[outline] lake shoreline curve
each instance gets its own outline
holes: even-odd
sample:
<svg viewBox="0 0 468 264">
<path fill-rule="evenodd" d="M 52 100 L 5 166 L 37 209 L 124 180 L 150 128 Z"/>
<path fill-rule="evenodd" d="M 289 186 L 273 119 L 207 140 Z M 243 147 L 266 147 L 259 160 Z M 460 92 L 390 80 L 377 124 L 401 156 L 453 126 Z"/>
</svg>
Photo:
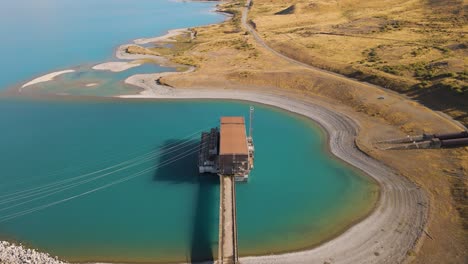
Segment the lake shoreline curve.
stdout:
<svg viewBox="0 0 468 264">
<path fill-rule="evenodd" d="M 424 191 L 408 179 L 402 176 L 381 162 L 372 158 L 358 148 L 355 139 L 359 133 L 359 123 L 351 117 L 327 107 L 318 101 L 307 101 L 292 97 L 280 91 L 269 93 L 253 91 L 205 88 L 178 89 L 171 87 L 166 88 L 152 80 L 158 76 L 153 74 L 141 74 L 130 77 L 126 82 L 144 89 L 140 95 L 127 95 L 117 96 L 121 98 L 144 99 L 171 99 L 175 100 L 186 99 L 238 100 L 257 103 L 282 109 L 305 117 L 319 124 L 326 132 L 328 139 L 328 147 L 333 155 L 363 172 L 369 176 L 380 185 L 380 196 L 374 210 L 365 218 L 355 224 L 334 238 L 311 249 L 289 253 L 260 256 L 243 257 L 239 260 L 243 263 L 267 264 L 294 263 L 403 263 L 422 235 L 428 219 L 428 208 L 422 205 L 428 204 L 428 199 Z"/>
</svg>

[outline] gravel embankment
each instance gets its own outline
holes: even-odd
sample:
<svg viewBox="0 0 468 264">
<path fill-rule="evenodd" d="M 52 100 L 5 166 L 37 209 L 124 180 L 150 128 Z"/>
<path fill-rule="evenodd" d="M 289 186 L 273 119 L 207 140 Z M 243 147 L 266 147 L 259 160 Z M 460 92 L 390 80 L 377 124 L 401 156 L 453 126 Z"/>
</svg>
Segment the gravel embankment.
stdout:
<svg viewBox="0 0 468 264">
<path fill-rule="evenodd" d="M 64 264 L 67 262 L 63 262 L 53 257 L 46 253 L 42 253 L 35 250 L 26 248 L 21 245 L 17 245 L 4 241 L 0 241 L 0 263 L 3 264 Z"/>
</svg>

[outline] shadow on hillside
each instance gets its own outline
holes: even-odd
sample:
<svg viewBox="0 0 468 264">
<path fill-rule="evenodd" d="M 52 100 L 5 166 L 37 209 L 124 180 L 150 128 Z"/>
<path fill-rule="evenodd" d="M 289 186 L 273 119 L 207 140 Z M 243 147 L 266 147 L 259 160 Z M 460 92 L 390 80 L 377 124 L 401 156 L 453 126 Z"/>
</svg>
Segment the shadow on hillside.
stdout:
<svg viewBox="0 0 468 264">
<path fill-rule="evenodd" d="M 413 87 L 405 93 L 414 100 L 419 102 L 429 108 L 433 110 L 442 112 L 447 113 L 455 111 L 460 112 L 455 119 L 459 121 L 466 126 L 468 123 L 468 104 L 466 103 L 468 100 L 468 93 L 463 94 L 450 91 L 447 87 L 439 86 L 435 86 L 427 88 L 423 88 Z"/>
</svg>

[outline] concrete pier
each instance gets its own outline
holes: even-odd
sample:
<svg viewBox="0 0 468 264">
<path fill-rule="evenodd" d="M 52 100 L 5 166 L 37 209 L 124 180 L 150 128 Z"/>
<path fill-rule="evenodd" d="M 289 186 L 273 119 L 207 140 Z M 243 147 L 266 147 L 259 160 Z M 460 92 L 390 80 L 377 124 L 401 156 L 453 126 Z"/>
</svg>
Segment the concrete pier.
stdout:
<svg viewBox="0 0 468 264">
<path fill-rule="evenodd" d="M 238 263 L 237 231 L 236 214 L 235 182 L 233 176 L 228 176 L 220 175 L 220 205 L 219 237 L 218 260 L 217 264 L 234 264 Z"/>
</svg>

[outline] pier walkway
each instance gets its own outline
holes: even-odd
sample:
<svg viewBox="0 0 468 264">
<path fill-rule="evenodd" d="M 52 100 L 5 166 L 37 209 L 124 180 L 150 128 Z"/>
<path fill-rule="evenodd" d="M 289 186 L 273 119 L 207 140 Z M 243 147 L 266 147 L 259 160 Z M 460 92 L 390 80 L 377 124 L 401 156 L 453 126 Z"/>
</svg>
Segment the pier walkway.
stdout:
<svg viewBox="0 0 468 264">
<path fill-rule="evenodd" d="M 236 211 L 235 182 L 233 176 L 229 176 L 219 175 L 220 179 L 220 191 L 219 232 L 218 264 L 238 264 L 238 259 L 237 234 Z"/>
</svg>

